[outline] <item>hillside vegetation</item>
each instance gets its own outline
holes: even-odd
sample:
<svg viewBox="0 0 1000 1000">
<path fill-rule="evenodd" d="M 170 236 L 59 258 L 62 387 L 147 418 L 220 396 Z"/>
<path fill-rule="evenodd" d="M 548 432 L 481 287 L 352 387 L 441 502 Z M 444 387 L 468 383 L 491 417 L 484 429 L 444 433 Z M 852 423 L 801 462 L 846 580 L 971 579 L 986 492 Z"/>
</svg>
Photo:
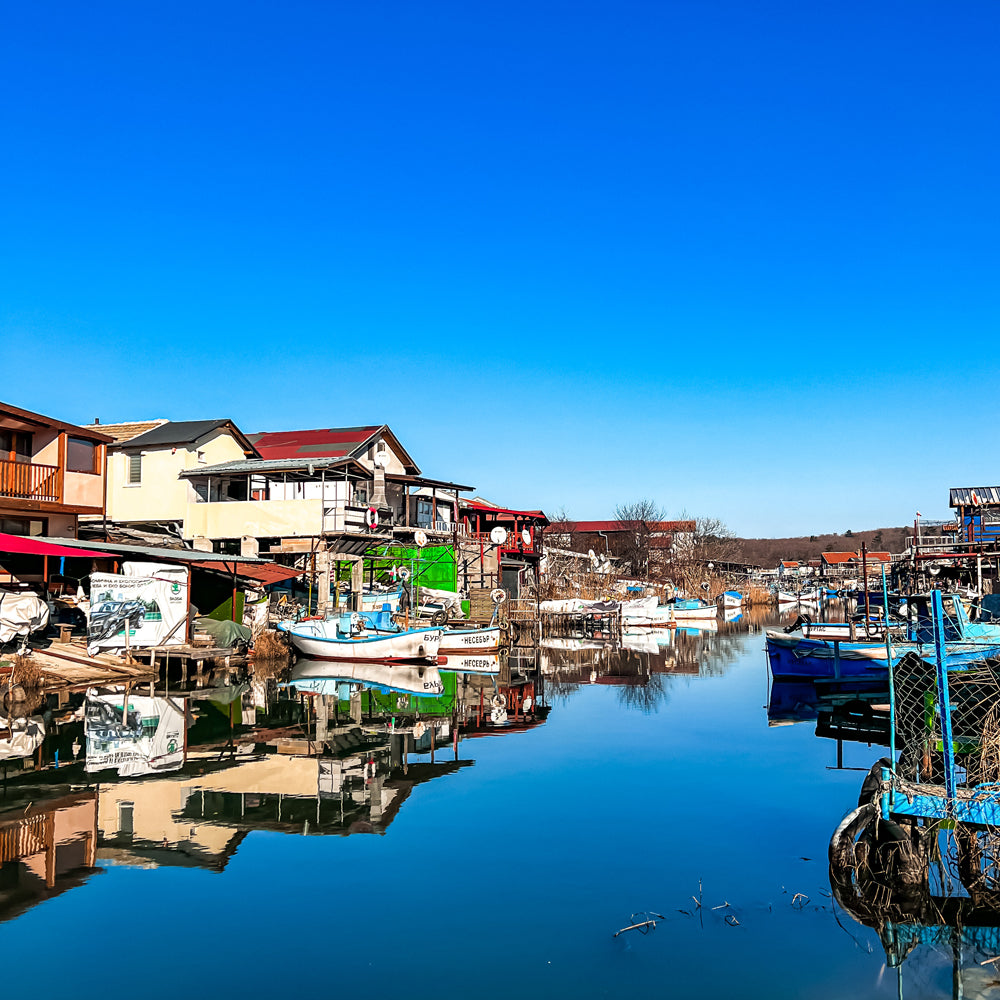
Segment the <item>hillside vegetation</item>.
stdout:
<svg viewBox="0 0 1000 1000">
<path fill-rule="evenodd" d="M 819 557 L 825 551 L 860 551 L 862 542 L 866 542 L 869 550 L 898 552 L 903 549 L 907 537 L 912 531 L 912 527 L 887 527 L 860 531 L 781 538 L 749 538 L 739 540 L 743 561 L 771 568 L 782 560 L 793 560 L 802 561 Z"/>
</svg>

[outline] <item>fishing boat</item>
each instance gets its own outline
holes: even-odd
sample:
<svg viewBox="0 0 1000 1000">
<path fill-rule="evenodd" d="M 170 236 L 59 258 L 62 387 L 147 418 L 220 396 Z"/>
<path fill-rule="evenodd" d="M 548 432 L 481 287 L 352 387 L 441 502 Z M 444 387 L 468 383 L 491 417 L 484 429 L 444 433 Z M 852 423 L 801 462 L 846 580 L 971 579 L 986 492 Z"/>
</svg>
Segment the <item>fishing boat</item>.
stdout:
<svg viewBox="0 0 1000 1000">
<path fill-rule="evenodd" d="M 673 608 L 674 619 L 678 622 L 685 622 L 693 620 L 714 620 L 718 615 L 718 606 L 696 598 L 681 598 L 674 601 Z"/>
<path fill-rule="evenodd" d="M 305 656 L 327 660 L 356 660 L 389 662 L 422 660 L 436 663 L 441 641 L 442 629 L 436 628 L 403 630 L 396 632 L 377 632 L 370 635 L 365 632 L 361 616 L 356 613 L 346 613 L 331 619 L 306 620 L 295 623 L 279 623 L 277 627 L 286 633 L 296 650 Z"/>
<path fill-rule="evenodd" d="M 447 629 L 443 631 L 440 645 L 438 652 L 444 655 L 460 655 L 478 653 L 489 651 L 496 651 L 501 645 L 505 637 L 505 632 L 500 626 L 489 626 L 481 628 Z"/>
<path fill-rule="evenodd" d="M 659 605 L 656 595 L 649 597 L 623 602 L 621 606 L 621 614 L 622 626 L 626 628 L 669 628 L 675 626 L 672 605 Z"/>
<path fill-rule="evenodd" d="M 776 600 L 779 605 L 786 604 L 794 604 L 798 603 L 798 598 L 796 594 L 778 589 L 776 592 Z"/>
<path fill-rule="evenodd" d="M 924 659 L 934 656 L 935 650 L 931 622 L 930 595 L 912 596 L 907 603 L 910 613 L 905 627 L 896 638 L 890 635 L 888 647 L 883 633 L 875 638 L 841 638 L 834 636 L 805 635 L 801 626 L 792 632 L 775 629 L 766 630 L 766 649 L 769 664 L 773 678 L 887 676 L 891 654 L 893 666 L 909 653 Z M 943 630 L 945 647 L 950 662 L 958 668 L 1000 656 L 1000 625 L 970 622 L 959 595 L 949 594 L 942 597 L 945 616 Z"/>
<path fill-rule="evenodd" d="M 377 662 L 364 660 L 342 661 L 335 668 L 314 659 L 302 659 L 291 670 L 289 684 L 299 690 L 342 698 L 348 697 L 350 692 L 343 689 L 358 684 L 367 688 L 436 698 L 444 692 L 444 685 L 437 667 L 432 665 Z"/>
<path fill-rule="evenodd" d="M 402 595 L 401 588 L 391 591 L 362 592 L 361 597 L 361 612 L 377 612 L 387 608 L 391 612 L 398 611 Z"/>
<path fill-rule="evenodd" d="M 743 601 L 743 595 L 736 591 L 727 591 L 717 597 L 717 602 L 722 609 L 729 610 L 741 608 Z"/>
</svg>

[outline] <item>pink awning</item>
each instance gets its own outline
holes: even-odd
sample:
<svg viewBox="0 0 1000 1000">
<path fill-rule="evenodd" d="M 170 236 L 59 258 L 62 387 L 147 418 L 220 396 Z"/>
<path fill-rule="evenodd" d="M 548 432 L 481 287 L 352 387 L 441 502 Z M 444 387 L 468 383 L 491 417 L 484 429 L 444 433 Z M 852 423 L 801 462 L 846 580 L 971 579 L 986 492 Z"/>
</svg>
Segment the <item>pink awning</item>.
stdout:
<svg viewBox="0 0 1000 1000">
<path fill-rule="evenodd" d="M 11 553 L 59 557 L 81 558 L 122 559 L 121 555 L 117 555 L 93 550 L 88 548 L 80 548 L 58 545 L 38 540 L 30 536 L 23 536 L 4 533 L 0 533 L 0 554 Z"/>
</svg>

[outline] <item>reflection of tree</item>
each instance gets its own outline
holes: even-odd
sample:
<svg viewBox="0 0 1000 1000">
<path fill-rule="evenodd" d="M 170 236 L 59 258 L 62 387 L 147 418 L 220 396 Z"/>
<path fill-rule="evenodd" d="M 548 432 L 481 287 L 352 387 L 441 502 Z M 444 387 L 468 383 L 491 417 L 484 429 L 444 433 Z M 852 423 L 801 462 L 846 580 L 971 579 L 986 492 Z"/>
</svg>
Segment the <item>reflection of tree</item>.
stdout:
<svg viewBox="0 0 1000 1000">
<path fill-rule="evenodd" d="M 641 711 L 644 715 L 657 712 L 661 706 L 667 704 L 670 696 L 669 691 L 672 679 L 668 674 L 656 673 L 648 676 L 639 683 L 625 684 L 618 687 L 618 701 L 621 706 L 628 709 Z"/>
</svg>

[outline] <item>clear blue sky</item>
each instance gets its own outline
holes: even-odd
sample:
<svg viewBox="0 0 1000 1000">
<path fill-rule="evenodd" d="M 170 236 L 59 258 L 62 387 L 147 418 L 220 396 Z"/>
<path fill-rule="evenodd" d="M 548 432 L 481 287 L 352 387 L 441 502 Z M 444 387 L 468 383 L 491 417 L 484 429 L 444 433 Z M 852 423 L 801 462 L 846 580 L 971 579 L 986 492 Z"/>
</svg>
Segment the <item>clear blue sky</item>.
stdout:
<svg viewBox="0 0 1000 1000">
<path fill-rule="evenodd" d="M 997 483 L 1000 148 L 996 2 L 733 0 L 278 3 L 90 2 L 9 4 L 0 36 L 0 339 L 4 400 L 74 421 L 231 416 L 245 431 L 388 422 L 427 474 L 468 482 L 494 500 L 587 517 L 611 516 L 617 503 L 651 496 L 668 511 L 719 516 L 741 535 L 841 531 L 946 514 L 948 486 Z"/>
</svg>

